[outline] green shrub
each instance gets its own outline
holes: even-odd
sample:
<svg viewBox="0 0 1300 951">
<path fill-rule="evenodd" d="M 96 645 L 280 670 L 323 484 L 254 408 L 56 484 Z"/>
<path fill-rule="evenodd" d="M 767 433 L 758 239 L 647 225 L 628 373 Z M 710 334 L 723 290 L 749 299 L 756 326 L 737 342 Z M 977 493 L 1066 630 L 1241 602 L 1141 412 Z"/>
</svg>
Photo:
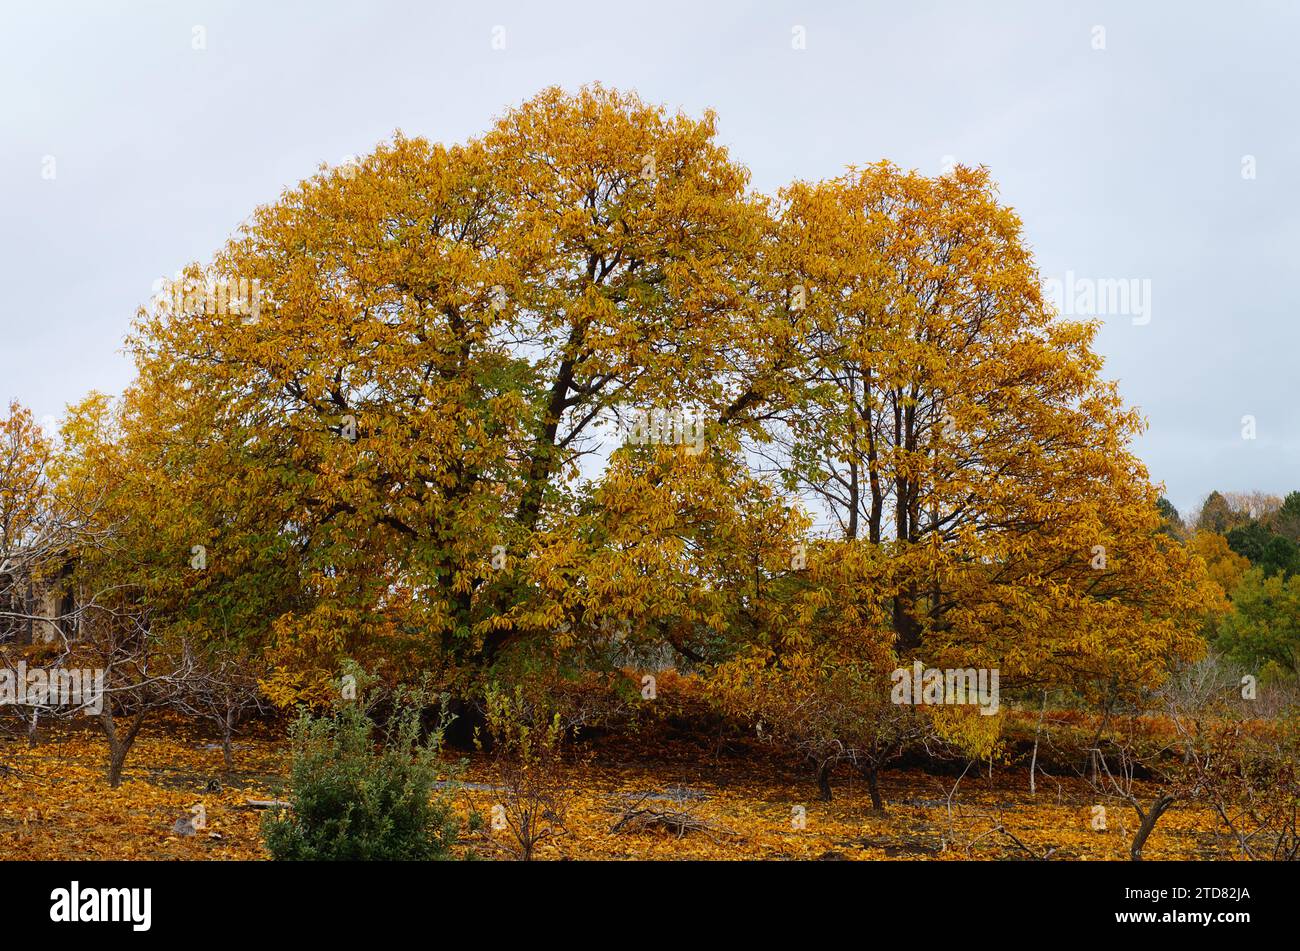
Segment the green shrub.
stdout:
<svg viewBox="0 0 1300 951">
<path fill-rule="evenodd" d="M 275 860 L 430 860 L 447 858 L 458 831 L 448 795 L 433 790 L 438 770 L 437 750 L 442 738 L 441 726 L 428 740 L 421 741 L 420 714 L 423 697 L 411 693 L 397 698 L 396 708 L 385 730 L 376 730 L 365 704 L 359 701 L 344 704 L 327 716 L 302 715 L 291 730 L 293 756 L 290 779 L 292 808 L 267 816 L 262 826 L 266 846 Z"/>
</svg>

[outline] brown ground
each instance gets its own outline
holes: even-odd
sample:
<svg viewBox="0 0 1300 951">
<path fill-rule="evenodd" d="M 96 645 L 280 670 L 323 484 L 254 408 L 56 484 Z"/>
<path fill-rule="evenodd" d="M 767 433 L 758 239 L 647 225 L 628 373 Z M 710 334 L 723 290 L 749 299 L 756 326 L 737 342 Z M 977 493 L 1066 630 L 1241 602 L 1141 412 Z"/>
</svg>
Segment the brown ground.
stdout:
<svg viewBox="0 0 1300 951">
<path fill-rule="evenodd" d="M 1136 819 L 1131 809 L 1108 803 L 1105 830 L 1093 829 L 1093 799 L 1080 780 L 1042 780 L 1031 797 L 1024 768 L 995 767 L 993 778 L 969 772 L 953 792 L 956 775 L 934 775 L 914 767 L 888 771 L 883 785 L 889 811 L 873 813 L 864 782 L 837 776 L 835 800 L 823 804 L 806 774 L 757 745 L 727 756 L 707 744 L 643 740 L 597 743 L 587 765 L 568 769 L 569 800 L 565 835 L 542 847 L 539 858 L 662 859 L 1027 859 L 1033 856 L 1078 860 L 1126 859 Z M 234 774 L 223 778 L 221 752 L 212 739 L 177 721 L 146 730 L 129 757 L 124 785 L 110 790 L 104 777 L 104 740 L 86 728 L 53 733 L 30 749 L 23 738 L 0 746 L 0 857 L 14 859 L 265 859 L 258 830 L 262 811 L 246 807 L 246 799 L 282 797 L 288 751 L 280 727 L 262 726 L 240 739 Z M 1176 808 L 1166 815 L 1146 848 L 1146 859 L 1231 857 L 1208 811 Z M 686 814 L 710 828 L 680 836 L 665 830 L 611 832 L 621 813 L 647 792 L 667 798 L 643 800 L 641 807 Z M 458 812 L 488 814 L 503 794 L 491 788 L 469 788 L 455 794 Z M 465 761 L 460 779 L 489 787 L 497 785 L 490 761 L 481 755 Z M 208 827 L 192 837 L 174 835 L 172 824 L 202 802 Z M 503 855 L 486 832 L 465 837 L 460 848 L 485 858 Z M 805 829 L 792 821 L 797 807 L 805 809 Z M 206 791 L 212 779 L 221 782 L 220 790 Z"/>
</svg>

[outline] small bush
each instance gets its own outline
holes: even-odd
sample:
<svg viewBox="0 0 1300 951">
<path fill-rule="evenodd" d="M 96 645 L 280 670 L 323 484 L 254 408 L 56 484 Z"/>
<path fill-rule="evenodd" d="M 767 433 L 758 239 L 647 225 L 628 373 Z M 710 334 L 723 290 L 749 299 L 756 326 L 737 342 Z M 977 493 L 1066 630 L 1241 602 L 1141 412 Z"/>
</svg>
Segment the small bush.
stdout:
<svg viewBox="0 0 1300 951">
<path fill-rule="evenodd" d="M 420 713 L 423 697 L 414 693 L 399 697 L 387 728 L 377 732 L 364 703 L 355 700 L 324 716 L 302 715 L 292 729 L 293 756 L 290 780 L 293 808 L 267 817 L 262 826 L 265 844 L 275 860 L 430 860 L 447 858 L 458 831 L 448 796 L 433 793 L 438 770 L 437 749 L 441 741 L 441 727 L 426 742 L 421 740 Z M 382 733 L 378 749 L 373 734 Z"/>
<path fill-rule="evenodd" d="M 542 844 L 567 834 L 564 823 L 570 794 L 564 782 L 562 749 L 565 733 L 560 713 L 553 706 L 554 697 L 545 693 L 529 695 L 517 684 L 512 693 L 492 683 L 485 692 L 487 730 L 492 742 L 501 800 L 492 809 L 492 831 L 504 833 L 496 842 L 518 860 L 531 861 Z"/>
</svg>

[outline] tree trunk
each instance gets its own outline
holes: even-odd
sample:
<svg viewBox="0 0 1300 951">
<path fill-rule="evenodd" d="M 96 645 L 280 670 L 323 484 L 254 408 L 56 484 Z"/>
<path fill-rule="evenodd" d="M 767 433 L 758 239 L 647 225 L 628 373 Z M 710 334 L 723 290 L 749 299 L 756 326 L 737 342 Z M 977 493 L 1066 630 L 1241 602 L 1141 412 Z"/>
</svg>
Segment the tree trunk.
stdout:
<svg viewBox="0 0 1300 951">
<path fill-rule="evenodd" d="M 920 648 L 920 626 L 913 614 L 915 599 L 915 586 L 909 583 L 901 593 L 893 597 L 892 622 L 896 637 L 896 651 L 900 657 L 911 655 Z"/>
<path fill-rule="evenodd" d="M 542 430 L 534 442 L 528 459 L 527 478 L 516 514 L 517 521 L 530 532 L 539 520 L 544 493 L 556 463 L 558 424 L 567 407 L 566 401 L 573 383 L 575 364 L 572 358 L 566 357 L 560 364 L 550 392 Z M 580 343 L 582 336 L 581 328 L 576 326 L 570 330 L 569 349 L 575 348 Z"/>
<path fill-rule="evenodd" d="M 522 815 L 520 826 L 520 832 L 519 841 L 521 849 L 521 860 L 525 862 L 532 861 L 535 840 L 534 839 L 530 811 L 525 810 Z"/>
<path fill-rule="evenodd" d="M 108 773 L 108 779 L 111 788 L 119 788 L 121 781 L 121 777 L 128 750 L 127 746 L 121 742 L 110 742 L 110 755 Z"/>
<path fill-rule="evenodd" d="M 887 810 L 881 793 L 879 781 L 879 768 L 875 764 L 861 769 L 867 782 L 869 793 L 871 797 L 873 809 L 882 813 Z"/>
<path fill-rule="evenodd" d="M 1145 814 L 1139 809 L 1137 810 L 1141 821 L 1140 825 L 1134 837 L 1131 847 L 1131 857 L 1133 861 L 1142 861 L 1142 853 L 1145 843 L 1163 814 L 1177 800 L 1174 796 L 1167 794 L 1161 794 Z"/>
<path fill-rule="evenodd" d="M 1039 741 L 1046 707 L 1047 697 L 1047 691 L 1043 691 L 1043 695 L 1042 706 L 1040 710 L 1040 716 L 1035 734 L 1034 744 L 1030 767 L 1029 787 L 1031 796 L 1036 796 L 1036 782 L 1035 777 L 1037 766 L 1037 760 L 1039 748 Z"/>
<path fill-rule="evenodd" d="M 832 800 L 833 796 L 830 781 L 830 776 L 833 766 L 833 760 L 826 760 L 819 765 L 816 778 L 819 791 L 819 797 L 821 801 L 828 802 Z"/>
<path fill-rule="evenodd" d="M 1092 782 L 1097 783 L 1097 749 L 1108 722 L 1116 696 L 1115 691 L 1116 683 L 1112 680 L 1103 708 L 1103 715 L 1089 748 L 1088 756 L 1083 765 L 1084 770 L 1092 769 Z"/>
<path fill-rule="evenodd" d="M 131 719 L 125 733 L 119 733 L 110 705 L 106 703 L 100 715 L 100 722 L 108 741 L 109 753 L 108 779 L 111 788 L 119 788 L 125 761 L 145 719 L 146 711 L 140 710 Z"/>
</svg>

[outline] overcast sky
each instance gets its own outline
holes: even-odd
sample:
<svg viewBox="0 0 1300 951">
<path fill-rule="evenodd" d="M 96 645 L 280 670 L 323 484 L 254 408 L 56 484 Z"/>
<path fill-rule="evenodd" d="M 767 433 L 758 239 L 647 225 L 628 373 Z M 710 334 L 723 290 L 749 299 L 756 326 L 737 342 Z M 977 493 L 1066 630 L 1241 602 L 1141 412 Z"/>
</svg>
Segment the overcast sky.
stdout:
<svg viewBox="0 0 1300 951">
<path fill-rule="evenodd" d="M 18 398 L 43 417 L 93 389 L 119 393 L 132 376 L 121 339 L 154 280 L 193 260 L 206 261 L 253 208 L 326 163 L 365 153 L 395 130 L 452 143 L 483 132 L 495 116 L 550 84 L 575 87 L 595 79 L 688 112 L 718 111 L 721 136 L 765 192 L 796 177 L 818 178 L 883 158 L 933 174 L 952 161 L 989 165 L 1005 200 L 1019 211 L 1045 277 L 1061 281 L 1064 304 L 1078 314 L 1097 281 L 1133 281 L 1129 303 L 1106 315 L 1099 343 L 1108 373 L 1152 424 L 1137 449 L 1180 510 L 1192 508 L 1209 489 L 1300 490 L 1300 414 L 1296 414 L 1300 229 L 1300 3 L 812 3 L 641 2 L 592 4 L 247 2 L 67 3 L 2 1 L 0 30 L 0 399 Z M 1255 439 L 1242 438 L 1244 416 L 1254 416 Z"/>
</svg>

